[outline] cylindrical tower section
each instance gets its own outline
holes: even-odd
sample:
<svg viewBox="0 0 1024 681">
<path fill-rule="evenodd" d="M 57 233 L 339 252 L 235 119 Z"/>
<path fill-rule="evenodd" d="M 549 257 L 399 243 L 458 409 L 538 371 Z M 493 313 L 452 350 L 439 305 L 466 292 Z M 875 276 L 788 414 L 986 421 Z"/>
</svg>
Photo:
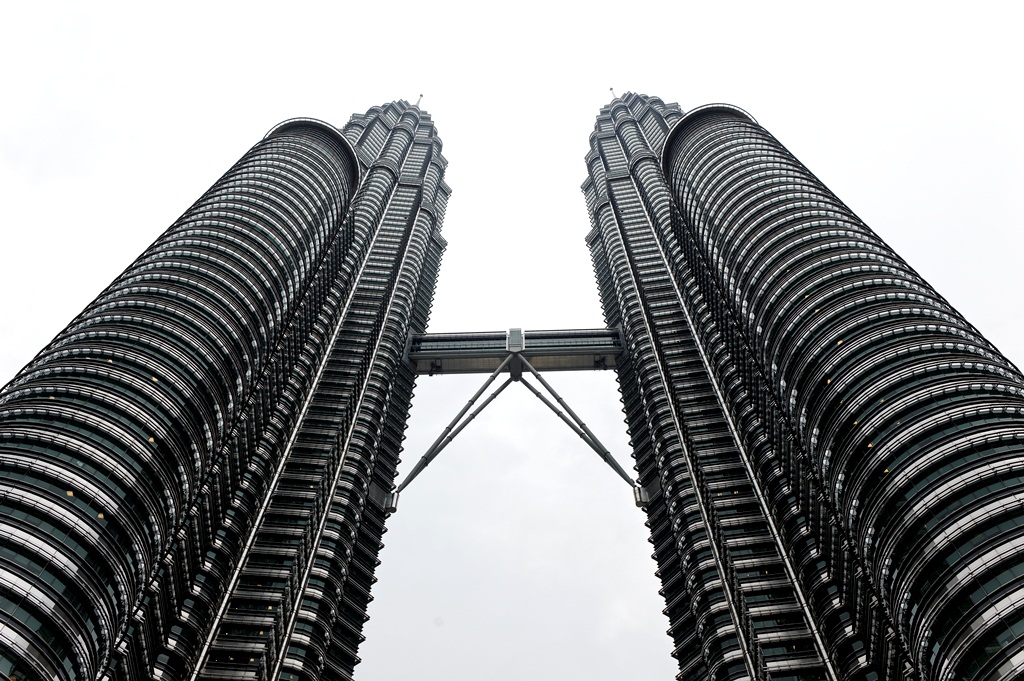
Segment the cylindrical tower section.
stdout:
<svg viewBox="0 0 1024 681">
<path fill-rule="evenodd" d="M 128 622 L 209 475 L 217 454 L 332 240 L 337 236 L 360 175 L 354 152 L 340 132 L 325 123 L 301 119 L 280 125 L 254 147 L 0 392 L 0 674 L 9 679 L 93 679 L 107 667 L 116 644 L 128 633 Z"/>
<path fill-rule="evenodd" d="M 680 215 L 676 228 L 690 230 L 760 368 L 801 458 L 825 491 L 823 514 L 847 541 L 835 542 L 835 567 L 849 560 L 865 579 L 849 579 L 842 597 L 868 631 L 894 629 L 922 679 L 1024 679 L 1024 384 L 1019 371 L 762 127 L 737 108 L 717 105 L 694 110 L 675 125 L 661 159 Z"/>
</svg>

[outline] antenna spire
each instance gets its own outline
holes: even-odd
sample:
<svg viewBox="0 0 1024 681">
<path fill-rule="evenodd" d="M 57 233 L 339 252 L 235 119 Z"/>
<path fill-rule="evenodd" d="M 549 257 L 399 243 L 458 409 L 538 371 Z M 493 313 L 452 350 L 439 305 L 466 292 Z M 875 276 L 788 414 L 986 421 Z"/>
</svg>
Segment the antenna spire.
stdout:
<svg viewBox="0 0 1024 681">
<path fill-rule="evenodd" d="M 613 88 L 609 88 L 609 90 L 612 94 L 613 98 L 617 98 L 617 96 Z"/>
<path fill-rule="evenodd" d="M 423 94 L 420 94 L 418 99 L 416 103 L 416 106 L 419 107 L 421 101 L 423 96 Z"/>
</svg>

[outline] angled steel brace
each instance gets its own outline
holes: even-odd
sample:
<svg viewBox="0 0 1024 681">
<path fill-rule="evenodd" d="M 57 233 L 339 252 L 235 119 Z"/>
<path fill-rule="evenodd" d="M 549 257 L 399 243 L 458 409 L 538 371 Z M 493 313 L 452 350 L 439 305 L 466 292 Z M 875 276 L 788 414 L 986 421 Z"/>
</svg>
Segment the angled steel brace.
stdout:
<svg viewBox="0 0 1024 681">
<path fill-rule="evenodd" d="M 568 415 L 568 418 L 534 387 L 523 379 L 520 380 L 543 402 L 550 408 L 566 423 L 623 479 L 632 487 L 637 488 L 636 484 L 605 447 L 600 442 L 596 436 L 553 388 L 527 360 L 520 356 L 522 364 L 544 387 L 556 400 Z"/>
<path fill-rule="evenodd" d="M 440 452 L 457 434 L 504 390 L 513 381 L 511 377 L 500 386 L 475 410 L 462 422 L 463 417 L 498 376 L 510 363 L 513 357 L 511 352 L 497 369 L 492 373 L 480 388 L 470 399 L 421 458 L 413 469 L 392 495 L 392 499 L 389 507 L 394 509 L 397 505 L 397 496 Z"/>
<path fill-rule="evenodd" d="M 399 495 L 466 426 L 502 392 L 513 381 L 520 381 L 539 399 L 547 406 L 611 467 L 615 472 L 633 488 L 635 502 L 638 507 L 645 506 L 649 500 L 646 490 L 632 480 L 594 434 L 557 392 L 519 352 L 509 352 L 499 367 L 495 370 L 444 430 L 393 493 L 387 495 L 384 505 L 387 511 L 392 513 L 396 511 Z M 466 415 L 480 397 L 507 367 L 511 375 L 474 410 Z M 554 403 L 522 376 L 524 366 L 536 378 L 565 411 L 560 410 Z"/>
<path fill-rule="evenodd" d="M 608 453 L 601 443 L 593 439 L 585 432 L 571 419 L 567 416 L 553 403 L 542 393 L 524 378 L 520 378 L 520 382 L 526 387 L 542 402 L 547 406 L 567 425 L 590 447 L 608 463 L 606 456 Z M 616 463 L 609 462 L 609 465 L 632 486 L 633 482 Z"/>
<path fill-rule="evenodd" d="M 474 410 L 445 437 L 440 442 L 431 447 L 421 460 L 425 461 L 422 467 L 417 467 L 411 474 L 399 489 L 405 488 L 411 481 L 413 476 L 413 472 L 417 473 L 431 461 L 481 412 L 514 380 L 512 378 L 508 378 Z"/>
</svg>

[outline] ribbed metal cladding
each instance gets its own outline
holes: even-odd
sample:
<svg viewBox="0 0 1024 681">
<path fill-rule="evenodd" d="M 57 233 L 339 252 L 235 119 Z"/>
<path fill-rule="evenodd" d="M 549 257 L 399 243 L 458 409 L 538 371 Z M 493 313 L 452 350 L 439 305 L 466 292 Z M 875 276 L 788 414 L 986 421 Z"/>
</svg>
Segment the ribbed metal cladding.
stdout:
<svg viewBox="0 0 1024 681">
<path fill-rule="evenodd" d="M 443 242 L 438 232 L 446 198 L 440 144 L 428 115 L 400 101 L 355 117 L 344 133 L 319 121 L 299 119 L 279 125 L 251 150 L 0 393 L 0 672 L 16 679 L 183 679 L 201 673 L 210 678 L 319 678 L 330 655 L 351 673 L 386 513 L 367 500 L 391 489 L 414 373 L 400 362 L 406 334 L 424 328 Z M 324 606 L 307 621 L 302 612 L 324 598 L 319 576 L 327 570 L 349 604 Z M 300 649 L 314 634 L 334 627 L 349 637 L 316 634 L 331 645 L 315 655 Z M 261 572 L 259 561 L 275 553 L 275 568 Z M 242 645 L 234 645 L 232 626 L 242 630 Z"/>
<path fill-rule="evenodd" d="M 617 371 L 640 480 L 652 499 L 646 508 L 680 673 L 678 679 L 837 679 L 843 671 L 830 657 L 827 643 L 816 628 L 819 619 L 786 542 L 786 528 L 792 526 L 791 497 L 783 494 L 784 511 L 779 515 L 768 492 L 791 488 L 785 475 L 776 474 L 767 489 L 752 447 L 761 442 L 749 394 L 741 388 L 733 351 L 714 313 L 714 300 L 708 298 L 700 262 L 691 262 L 673 232 L 671 196 L 654 149 L 660 149 L 672 123 L 682 117 L 678 107 L 642 95 L 628 94 L 601 111 L 587 160 L 591 178 L 583 185 L 595 230 L 588 236 L 608 325 L 622 325 L 628 355 Z"/>
<path fill-rule="evenodd" d="M 372 238 L 351 289 L 340 278 L 321 312 L 322 334 L 329 338 L 330 353 L 313 370 L 312 388 L 303 394 L 297 426 L 290 432 L 281 464 L 272 478 L 260 512 L 211 633 L 195 679 L 333 679 L 352 678 L 386 517 L 379 496 L 392 490 L 415 374 L 403 357 L 409 333 L 424 331 L 443 244 L 439 232 L 449 191 L 442 178 L 446 163 L 431 118 L 417 109 L 392 104 L 353 118 L 345 131 L 367 170 L 352 207 L 351 222 Z"/>
<path fill-rule="evenodd" d="M 111 661 L 116 646 L 131 637 L 146 637 L 157 623 L 147 618 L 135 632 L 130 622 L 151 592 L 200 571 L 199 554 L 191 553 L 188 566 L 174 563 L 174 550 L 209 544 L 209 530 L 189 521 L 222 484 L 222 451 L 229 434 L 273 356 L 274 347 L 338 231 L 358 174 L 351 153 L 337 132 L 315 124 L 286 129 L 257 145 L 23 370 L 0 395 L 0 463 L 3 467 L 3 504 L 0 510 L 4 580 L 3 673 L 19 678 L 96 678 Z"/>
<path fill-rule="evenodd" d="M 673 130 L 662 160 L 678 211 L 670 238 L 683 244 L 689 261 L 703 263 L 723 336 L 732 344 L 741 377 L 738 386 L 756 395 L 755 423 L 759 424 L 766 468 L 789 474 L 803 529 L 787 538 L 790 553 L 809 567 L 802 575 L 815 599 L 822 599 L 820 626 L 831 640 L 840 624 L 855 634 L 850 649 L 860 673 L 938 680 L 1024 678 L 1024 442 L 1024 383 L 1021 373 L 769 134 L 748 116 L 729 106 L 709 106 L 689 113 Z M 840 607 L 839 615 L 823 602 L 826 597 Z M 842 623 L 842 610 L 852 613 L 852 620 Z M 816 587 L 814 572 L 828 578 Z M 844 645 L 833 648 L 843 658 Z"/>
</svg>

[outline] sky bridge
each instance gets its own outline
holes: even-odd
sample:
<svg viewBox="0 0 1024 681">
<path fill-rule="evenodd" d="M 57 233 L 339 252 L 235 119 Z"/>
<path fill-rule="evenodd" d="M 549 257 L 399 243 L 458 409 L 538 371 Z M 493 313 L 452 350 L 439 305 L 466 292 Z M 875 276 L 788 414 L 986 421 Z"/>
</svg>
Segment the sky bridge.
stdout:
<svg viewBox="0 0 1024 681">
<path fill-rule="evenodd" d="M 513 382 L 520 382 L 582 439 L 625 481 L 633 488 L 636 505 L 641 507 L 648 501 L 647 494 L 619 464 L 591 430 L 544 378 L 540 371 L 614 370 L 624 349 L 621 331 L 617 329 L 581 329 L 525 331 L 520 328 L 512 328 L 507 331 L 455 333 L 417 334 L 411 336 L 406 356 L 419 375 L 464 374 L 474 373 L 489 374 L 488 378 L 444 430 L 393 493 L 384 495 L 381 502 L 390 513 L 396 510 L 399 493 L 481 412 Z M 478 401 L 499 376 L 506 371 L 509 376 L 477 406 Z M 533 376 L 545 391 L 538 388 L 524 376 L 524 372 Z"/>
<path fill-rule="evenodd" d="M 482 373 L 493 373 L 511 353 L 517 353 L 524 358 L 538 371 L 597 370 L 614 369 L 624 346 L 619 329 L 526 330 L 515 328 L 505 331 L 458 333 L 412 334 L 407 355 L 419 375 Z M 522 363 L 512 361 L 509 369 L 514 378 L 521 375 Z"/>
</svg>

